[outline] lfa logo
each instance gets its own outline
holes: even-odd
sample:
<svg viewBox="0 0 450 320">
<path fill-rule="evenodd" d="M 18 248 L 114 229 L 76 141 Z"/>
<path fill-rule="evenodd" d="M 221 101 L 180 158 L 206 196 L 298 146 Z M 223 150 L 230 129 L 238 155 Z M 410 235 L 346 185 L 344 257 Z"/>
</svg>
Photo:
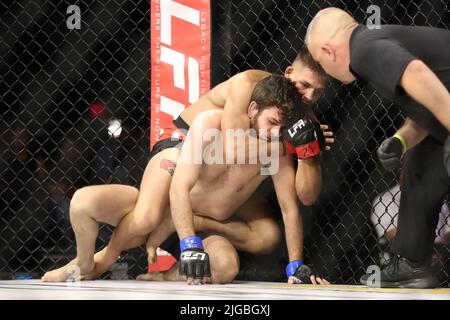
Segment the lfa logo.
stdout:
<svg viewBox="0 0 450 320">
<path fill-rule="evenodd" d="M 301 119 L 291 127 L 288 131 L 289 134 L 291 138 L 294 137 L 297 132 L 297 130 L 302 128 L 306 126 L 304 119 Z"/>
<path fill-rule="evenodd" d="M 80 7 L 75 5 L 72 5 L 67 7 L 66 14 L 70 14 L 69 15 L 66 21 L 67 28 L 71 30 L 76 29 L 81 29 L 81 12 Z"/>
</svg>

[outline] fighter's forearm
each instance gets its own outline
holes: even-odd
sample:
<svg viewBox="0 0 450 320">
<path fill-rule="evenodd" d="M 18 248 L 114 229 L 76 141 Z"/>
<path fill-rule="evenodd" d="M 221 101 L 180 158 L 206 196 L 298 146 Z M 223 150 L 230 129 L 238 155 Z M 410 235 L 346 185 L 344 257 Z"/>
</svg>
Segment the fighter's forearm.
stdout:
<svg viewBox="0 0 450 320">
<path fill-rule="evenodd" d="M 397 132 L 405 141 L 407 150 L 413 147 L 422 141 L 428 134 L 428 132 L 412 120 L 409 118 L 407 118 L 404 124 Z"/>
<path fill-rule="evenodd" d="M 182 188 L 176 187 L 171 187 L 170 192 L 170 203 L 173 222 L 177 232 L 180 239 L 195 235 L 192 209 L 189 195 L 189 191 Z"/>
<path fill-rule="evenodd" d="M 302 219 L 300 214 L 298 208 L 293 208 L 284 212 L 282 209 L 283 218 L 285 229 L 286 243 L 290 262 L 296 260 L 303 260 L 303 230 Z"/>
<path fill-rule="evenodd" d="M 320 160 L 317 158 L 312 158 L 310 159 L 298 160 L 298 166 L 296 174 L 295 182 L 296 190 L 298 196 L 301 202 L 305 205 L 311 205 L 315 203 L 321 191 L 322 185 Z"/>
<path fill-rule="evenodd" d="M 431 69 L 426 64 L 419 60 L 414 60 L 409 64 L 401 78 L 400 83 L 404 90 L 415 100 L 432 112 L 433 114 L 450 133 L 450 93 L 444 85 Z"/>
</svg>

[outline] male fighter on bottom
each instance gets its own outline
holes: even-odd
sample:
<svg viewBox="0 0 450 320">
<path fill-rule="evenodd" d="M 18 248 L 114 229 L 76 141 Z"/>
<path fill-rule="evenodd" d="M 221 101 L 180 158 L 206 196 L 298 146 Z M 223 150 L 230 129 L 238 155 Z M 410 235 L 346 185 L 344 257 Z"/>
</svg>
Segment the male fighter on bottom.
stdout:
<svg viewBox="0 0 450 320">
<path fill-rule="evenodd" d="M 104 193 L 100 198 L 108 200 L 100 202 L 88 201 L 106 190 L 97 186 L 84 188 L 78 191 L 72 200 L 71 221 L 77 238 L 78 258 L 65 267 L 50 272 L 43 276 L 43 281 L 63 281 L 67 278 L 69 266 L 75 264 L 82 268 L 86 263 L 90 264 L 95 247 L 95 242 L 98 232 L 98 223 L 102 222 L 116 225 L 134 207 L 138 192 L 134 187 L 113 185 L 108 188 L 109 199 Z M 245 206 L 242 206 L 265 177 L 259 175 L 260 165 L 210 165 L 202 164 L 200 172 L 205 172 L 200 175 L 195 185 L 192 201 L 192 206 L 201 221 L 209 221 L 204 216 L 208 215 L 221 220 L 228 218 L 236 211 L 245 211 Z M 288 275 L 293 277 L 289 280 L 296 283 L 294 272 L 301 272 L 300 263 L 302 247 L 301 222 L 297 205 L 297 197 L 294 186 L 295 172 L 292 160 L 288 155 L 280 159 L 280 171 L 273 176 L 286 227 L 286 237 L 291 264 L 288 269 Z M 241 222 L 241 226 L 248 232 L 240 233 L 241 241 L 229 237 L 230 241 L 239 249 L 254 252 L 268 250 L 274 243 L 269 236 L 280 231 L 271 232 L 270 230 L 278 230 L 274 221 L 270 222 L 268 218 L 259 216 L 257 211 L 249 211 L 248 215 L 253 214 L 255 223 L 267 222 L 265 226 L 259 229 L 257 234 L 246 224 Z M 248 109 L 249 124 L 254 128 L 279 131 L 286 106 L 282 103 L 265 106 L 263 101 L 252 101 Z M 95 256 L 96 269 L 81 274 L 85 276 L 104 272 L 113 263 L 122 250 L 140 245 L 146 238 L 131 238 L 125 239 L 113 236 L 109 246 Z M 298 126 L 291 140 L 294 145 L 305 146 L 315 144 L 321 133 L 320 128 L 307 119 L 303 119 L 302 126 Z M 293 94 L 290 94 L 291 106 L 299 105 L 295 100 L 299 98 L 295 88 L 282 77 L 272 76 L 264 79 L 272 83 L 272 97 L 283 91 L 279 86 L 291 85 Z M 220 129 L 220 118 L 216 114 L 216 122 L 212 121 L 216 129 Z M 210 258 L 214 275 L 215 254 Z M 217 186 L 218 182 L 228 178 L 228 183 Z M 226 222 L 218 230 L 225 234 Z M 318 164 L 317 158 L 303 160 Z M 228 232 L 232 234 L 237 228 L 228 228 Z M 221 225 L 210 219 L 208 224 Z M 247 239 L 242 239 L 242 234 L 248 234 Z M 309 176 L 308 172 L 304 172 L 305 179 Z M 320 180 L 320 176 L 310 178 Z M 213 129 L 212 123 L 206 123 Z M 217 193 L 210 194 L 212 189 Z M 208 251 L 206 243 L 204 250 Z M 216 189 L 211 188 L 213 183 Z M 284 88 L 284 92 L 290 91 Z M 212 181 L 209 177 L 215 177 Z"/>
</svg>

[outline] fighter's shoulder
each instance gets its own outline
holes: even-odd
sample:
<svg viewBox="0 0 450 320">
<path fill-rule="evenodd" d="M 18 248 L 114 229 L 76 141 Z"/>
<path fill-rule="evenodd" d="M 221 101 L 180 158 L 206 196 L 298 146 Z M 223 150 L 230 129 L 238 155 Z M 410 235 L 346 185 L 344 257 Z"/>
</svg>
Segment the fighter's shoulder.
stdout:
<svg viewBox="0 0 450 320">
<path fill-rule="evenodd" d="M 226 98 L 230 92 L 236 92 L 245 93 L 249 91 L 251 92 L 257 83 L 261 80 L 271 75 L 269 72 L 261 70 L 254 69 L 250 69 L 236 74 L 225 81 L 217 85 L 205 95 L 210 99 L 213 97 L 221 97 Z"/>
<path fill-rule="evenodd" d="M 200 128 L 200 127 L 204 129 L 209 128 L 220 128 L 220 124 L 222 115 L 223 114 L 223 110 L 219 109 L 212 109 L 210 110 L 202 111 L 195 117 L 193 123 L 192 121 L 191 127 L 196 128 Z"/>
<path fill-rule="evenodd" d="M 263 70 L 251 69 L 239 73 L 232 77 L 231 79 L 233 83 L 234 84 L 255 86 L 259 81 L 271 75 L 271 73 Z"/>
</svg>

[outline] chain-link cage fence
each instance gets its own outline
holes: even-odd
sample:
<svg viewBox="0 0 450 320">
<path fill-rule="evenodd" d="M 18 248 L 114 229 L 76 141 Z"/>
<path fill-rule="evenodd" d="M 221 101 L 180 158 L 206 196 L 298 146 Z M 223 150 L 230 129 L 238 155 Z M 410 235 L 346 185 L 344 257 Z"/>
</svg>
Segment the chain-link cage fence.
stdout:
<svg viewBox="0 0 450 320">
<path fill-rule="evenodd" d="M 115 181 L 138 185 L 147 160 L 149 141 L 149 24 L 149 3 L 145 1 L 25 1 L 1 2 L 1 44 L 2 139 L 1 192 L 0 271 L 6 279 L 16 272 L 30 273 L 36 277 L 53 268 L 68 262 L 75 254 L 75 242 L 68 215 L 69 202 L 75 190 L 83 186 Z M 75 11 L 69 10 L 71 5 L 78 5 L 81 18 L 79 28 L 74 22 L 74 30 L 67 25 Z M 108 228 L 103 226 L 97 247 L 103 246 L 109 238 Z M 145 266 L 145 257 L 139 264 Z"/>
<path fill-rule="evenodd" d="M 49 270 L 66 263 L 75 256 L 75 242 L 68 215 L 70 199 L 76 189 L 89 185 L 112 182 L 138 185 L 147 161 L 149 141 L 150 1 L 39 1 L 1 3 L 1 123 L 2 127 L 0 181 L 0 272 L 3 279 L 24 272 L 37 277 Z M 390 238 L 395 230 L 399 191 L 396 186 L 398 177 L 384 171 L 377 162 L 375 151 L 384 138 L 393 134 L 404 119 L 397 109 L 369 87 L 357 82 L 346 87 L 331 81 L 324 95 L 314 107 L 322 122 L 329 124 L 335 133 L 336 141 L 331 151 L 324 157 L 323 190 L 317 205 L 302 208 L 305 237 L 305 260 L 331 281 L 337 283 L 356 283 L 369 265 L 386 263 Z M 214 85 L 243 70 L 254 68 L 280 73 L 292 62 L 301 47 L 308 23 L 321 8 L 334 5 L 352 13 L 359 22 L 364 23 L 369 15 L 368 9 L 372 4 L 380 7 L 381 23 L 434 26 L 448 29 L 450 25 L 450 5 L 445 1 L 300 1 L 247 0 L 243 1 L 211 1 L 212 34 L 211 59 L 211 78 Z M 267 256 L 242 255 L 241 279 L 283 281 L 286 256 L 283 242 L 277 252 Z M 440 273 L 443 285 L 448 285 L 449 267 L 448 231 L 450 219 L 443 209 L 437 232 L 436 247 L 433 262 Z M 141 247 L 121 257 L 128 263 L 130 277 L 146 270 L 145 252 Z M 80 28 L 72 30 L 67 25 L 67 7 L 77 5 L 81 10 Z M 97 248 L 103 247 L 109 239 L 110 229 L 104 225 L 101 230 Z"/>
</svg>

